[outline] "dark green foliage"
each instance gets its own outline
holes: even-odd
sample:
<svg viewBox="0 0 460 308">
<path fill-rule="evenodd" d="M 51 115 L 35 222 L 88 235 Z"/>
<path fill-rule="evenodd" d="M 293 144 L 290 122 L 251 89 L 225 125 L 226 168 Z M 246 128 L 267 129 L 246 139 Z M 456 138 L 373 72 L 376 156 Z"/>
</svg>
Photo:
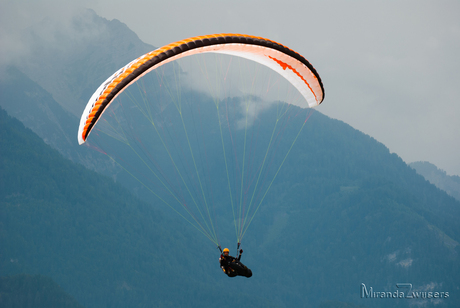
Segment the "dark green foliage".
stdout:
<svg viewBox="0 0 460 308">
<path fill-rule="evenodd" d="M 87 307 L 152 307 L 176 307 L 192 301 L 197 307 L 221 300 L 228 301 L 228 305 L 248 303 L 269 307 L 271 303 L 258 296 L 252 296 L 246 291 L 240 294 L 241 285 L 230 286 L 225 294 L 221 294 L 219 284 L 229 282 L 223 276 L 218 265 L 216 247 L 202 246 L 204 239 L 181 221 L 170 220 L 150 205 L 138 200 L 113 181 L 66 160 L 56 151 L 45 145 L 35 134 L 1 110 L 0 117 L 0 148 L 0 208 L 1 212 L 0 229 L 2 253 L 0 257 L 0 275 L 13 275 L 18 273 L 41 274 L 51 277 L 68 292 Z"/>
<path fill-rule="evenodd" d="M 83 308 L 77 301 L 64 291 L 50 278 L 39 275 L 32 276 L 22 274 L 13 276 L 0 277 L 0 306 L 4 308 Z"/>
<path fill-rule="evenodd" d="M 426 181 L 398 157 L 378 142 L 339 121 L 331 120 L 318 113 L 313 115 L 256 217 L 245 239 L 243 262 L 255 272 L 252 278 L 228 278 L 220 272 L 217 262 L 217 251 L 206 243 L 206 239 L 183 221 L 174 219 L 158 211 L 154 202 L 150 204 L 139 201 L 113 181 L 65 160 L 17 121 L 12 119 L 2 111 L 0 119 L 0 178 L 1 240 L 2 244 L 1 275 L 12 275 L 18 273 L 41 274 L 51 277 L 66 291 L 87 307 L 173 307 L 187 305 L 193 307 L 213 306 L 308 307 L 331 307 L 336 304 L 372 307 L 388 307 L 389 301 L 359 298 L 361 282 L 382 291 L 394 291 L 397 282 L 410 282 L 420 290 L 431 284 L 435 290 L 452 292 L 451 298 L 441 300 L 438 307 L 455 307 L 455 291 L 460 284 L 459 255 L 459 203 Z M 391 306 L 407 307 L 414 302 L 393 300 Z"/>
</svg>

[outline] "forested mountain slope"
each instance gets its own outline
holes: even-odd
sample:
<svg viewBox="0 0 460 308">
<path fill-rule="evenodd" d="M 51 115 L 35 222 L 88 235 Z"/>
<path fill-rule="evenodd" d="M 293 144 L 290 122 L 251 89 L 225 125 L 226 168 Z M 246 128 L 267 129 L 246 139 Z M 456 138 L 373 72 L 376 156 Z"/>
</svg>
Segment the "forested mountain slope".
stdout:
<svg viewBox="0 0 460 308">
<path fill-rule="evenodd" d="M 362 283 L 382 291 L 395 291 L 395 284 L 402 281 L 412 283 L 415 290 L 431 289 L 451 293 L 450 298 L 438 299 L 440 307 L 455 307 L 455 290 L 458 286 L 458 202 L 430 184 L 379 143 L 344 124 L 315 113 L 308 131 L 311 138 L 300 143 L 282 172 L 251 228 L 244 244 L 243 261 L 255 272 L 253 277 L 229 281 L 218 269 L 216 250 L 206 239 L 183 221 L 169 218 L 154 201 L 150 204 L 139 201 L 111 180 L 68 161 L 46 145 L 35 135 L 2 111 L 1 124 L 1 164 L 2 256 L 2 275 L 22 273 L 48 275 L 83 305 L 89 307 L 115 307 L 160 305 L 173 306 L 185 304 L 198 307 L 223 300 L 230 306 L 237 304 L 285 306 L 301 305 L 314 306 L 336 300 L 372 307 L 386 307 L 388 303 L 382 300 L 361 298 L 359 289 Z M 411 302 L 394 300 L 391 305 L 405 307 Z M 228 292 L 222 293 L 222 283 Z"/>
</svg>

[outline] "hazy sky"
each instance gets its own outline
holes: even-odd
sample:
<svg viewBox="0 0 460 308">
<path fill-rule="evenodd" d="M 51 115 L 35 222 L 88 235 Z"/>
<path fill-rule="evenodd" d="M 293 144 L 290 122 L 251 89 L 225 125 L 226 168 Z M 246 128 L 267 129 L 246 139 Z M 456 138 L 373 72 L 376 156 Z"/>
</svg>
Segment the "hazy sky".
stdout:
<svg viewBox="0 0 460 308">
<path fill-rule="evenodd" d="M 415 161 L 429 161 L 450 174 L 460 174 L 460 1 L 387 0 L 381 1 L 362 0 L 358 1 L 333 0 L 311 1 L 270 0 L 242 1 L 196 0 L 192 1 L 116 0 L 55 0 L 0 0 L 0 38 L 2 62 L 8 58 L 8 51 L 14 51 L 16 47 L 14 37 L 19 30 L 49 16 L 65 19 L 80 6 L 88 7 L 106 19 L 118 19 L 135 32 L 145 42 L 158 47 L 188 37 L 206 34 L 228 32 L 250 34 L 269 38 L 288 46 L 306 57 L 317 69 L 325 85 L 326 99 L 317 109 L 328 116 L 341 120 L 378 140 L 408 163 Z"/>
</svg>

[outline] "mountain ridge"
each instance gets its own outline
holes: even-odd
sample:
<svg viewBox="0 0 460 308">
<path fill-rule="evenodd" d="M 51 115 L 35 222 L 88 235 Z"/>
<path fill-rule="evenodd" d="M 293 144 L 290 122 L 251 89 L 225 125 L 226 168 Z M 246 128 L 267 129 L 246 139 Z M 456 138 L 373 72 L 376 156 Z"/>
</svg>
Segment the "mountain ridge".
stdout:
<svg viewBox="0 0 460 308">
<path fill-rule="evenodd" d="M 434 185 L 456 199 L 456 200 L 460 200 L 460 177 L 455 175 L 451 176 L 447 175 L 445 171 L 438 168 L 435 165 L 428 162 L 413 162 L 408 165 L 417 171 L 417 173 L 421 175 L 427 180 Z"/>
<path fill-rule="evenodd" d="M 452 292 L 458 284 L 458 234 L 454 225 L 460 215 L 450 211 L 451 220 L 428 219 L 434 210 L 407 187 L 397 184 L 392 177 L 379 175 L 382 171 L 364 176 L 367 166 L 357 170 L 331 165 L 337 158 L 326 160 L 308 175 L 290 177 L 298 167 L 298 159 L 287 165 L 252 225 L 244 244 L 244 261 L 255 273 L 250 280 L 239 280 L 230 293 L 238 292 L 238 298 L 225 297 L 229 307 L 239 302 L 256 306 L 296 306 L 306 301 L 313 306 L 332 301 L 340 301 L 372 307 L 386 307 L 385 302 L 363 302 L 354 290 L 364 283 L 385 290 L 393 290 L 392 285 L 401 279 L 414 282 L 414 288 L 424 288 L 432 283 L 437 290 Z M 190 289 L 184 295 L 189 305 L 198 307 L 211 304 L 213 298 L 222 297 L 221 290 L 211 285 L 228 282 L 218 269 L 216 252 L 208 246 L 194 257 L 205 262 L 198 263 L 181 260 L 181 250 L 194 250 L 205 239 L 182 221 L 169 220 L 168 215 L 160 215 L 153 199 L 150 206 L 140 204 L 131 197 L 106 197 L 123 190 L 113 184 L 101 182 L 101 192 L 84 187 L 99 187 L 88 176 L 101 181 L 99 176 L 80 167 L 74 176 L 62 157 L 58 159 L 42 150 L 37 136 L 30 142 L 17 121 L 6 120 L 2 111 L 1 126 L 3 138 L 1 148 L 1 185 L 4 189 L 0 197 L 0 206 L 4 214 L 2 224 L 3 244 L 7 253 L 2 261 L 3 274 L 34 273 L 50 276 L 86 307 L 126 306 L 128 302 L 148 306 L 153 302 L 173 306 L 186 304 L 174 296 L 171 288 Z M 328 140 L 334 147 L 313 145 L 324 136 L 320 135 L 308 142 L 311 161 L 318 162 L 317 155 L 323 157 L 339 151 L 345 160 L 343 148 L 351 147 L 346 141 L 339 147 L 334 139 Z M 413 177 L 427 184 L 436 200 L 445 195 L 406 165 L 405 177 Z M 404 164 L 399 157 L 389 154 L 386 148 L 376 143 L 383 152 L 380 162 Z M 88 197 L 96 202 L 87 204 L 75 191 L 88 191 Z M 207 290 L 206 294 L 190 287 L 191 282 Z M 147 295 L 154 284 L 162 294 Z M 33 153 L 46 160 L 23 159 Z M 149 258 L 155 259 L 163 268 L 152 267 Z M 316 120 L 321 123 L 328 118 L 317 113 Z M 455 307 L 443 300 L 440 307 Z M 101 283 L 102 277 L 111 277 L 111 282 Z M 454 207 L 459 205 L 453 198 L 447 197 Z M 362 135 L 358 140 L 373 140 L 368 136 Z M 44 241 L 58 245 L 36 245 Z M 74 177 L 81 187 L 69 182 Z M 338 131 L 346 131 L 341 125 L 338 121 Z M 319 124 L 321 132 L 330 131 Z M 154 282 L 156 277 L 161 280 L 161 286 Z M 94 290 L 89 296 L 87 287 Z M 332 287 L 337 294 L 329 294 Z M 248 288 L 244 293 L 238 287 Z M 355 163 L 363 160 L 357 156 Z M 398 307 L 406 307 L 402 301 Z M 145 299 L 142 303 L 136 297 Z"/>
<path fill-rule="evenodd" d="M 2 275 L 23 273 L 49 276 L 86 307 L 149 307 L 153 304 L 174 307 L 185 305 L 196 307 L 219 305 L 226 307 L 237 305 L 282 307 L 338 305 L 338 301 L 373 307 L 388 307 L 386 299 L 361 299 L 359 289 L 362 283 L 392 293 L 397 282 L 412 283 L 415 290 L 432 290 L 450 292 L 452 298 L 435 301 L 430 299 L 390 302 L 395 308 L 429 303 L 441 307 L 456 307 L 456 291 L 460 287 L 459 257 L 460 249 L 459 202 L 431 184 L 375 139 L 338 120 L 333 120 L 315 111 L 307 123 L 303 138 L 299 138 L 245 237 L 243 261 L 255 273 L 251 279 L 228 280 L 218 266 L 218 250 L 185 222 L 172 215 L 153 198 L 138 199 L 113 180 L 122 174 L 97 152 L 77 145 L 76 136 L 80 113 L 96 84 L 151 46 L 139 42 L 130 47 L 130 39 L 115 36 L 117 27 L 126 28 L 123 24 L 90 16 L 89 30 L 97 23 L 90 21 L 94 17 L 112 30 L 100 28 L 107 41 L 99 41 L 97 35 L 79 50 L 84 51 L 80 59 L 64 55 L 56 70 L 42 70 L 40 75 L 26 62 L 10 71 L 11 82 L 1 80 L 1 103 L 9 113 L 37 132 L 39 136 L 75 163 L 70 163 L 2 110 L 0 120 L 2 136 L 0 150 L 0 193 L 2 248 Z M 58 52 L 54 47 L 42 54 L 45 64 Z M 95 170 L 99 166 L 109 177 L 88 171 L 76 162 Z M 108 60 L 106 56 L 111 43 L 119 47 Z M 198 101 L 210 100 L 203 93 L 197 93 L 194 99 Z M 72 29 L 85 28 L 84 19 Z M 233 224 L 230 217 L 221 227 Z M 53 73 L 49 81 L 37 83 Z M 91 61 L 87 61 L 90 52 L 95 52 Z M 65 93 L 73 98 L 65 103 Z M 62 75 L 63 66 L 70 70 Z M 52 87 L 65 84 L 61 90 Z M 41 61 L 37 52 L 35 62 Z M 101 59 L 108 61 L 99 66 Z"/>
</svg>

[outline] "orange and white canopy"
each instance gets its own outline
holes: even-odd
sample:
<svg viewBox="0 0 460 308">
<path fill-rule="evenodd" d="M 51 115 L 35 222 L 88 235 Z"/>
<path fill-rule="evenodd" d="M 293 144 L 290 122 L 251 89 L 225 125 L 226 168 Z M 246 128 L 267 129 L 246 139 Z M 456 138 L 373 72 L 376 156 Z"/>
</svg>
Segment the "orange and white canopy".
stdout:
<svg viewBox="0 0 460 308">
<path fill-rule="evenodd" d="M 194 37 L 169 44 L 139 57 L 117 71 L 103 83 L 99 87 L 91 97 L 82 115 L 78 132 L 79 144 L 83 144 L 94 126 L 104 111 L 121 92 L 145 74 L 164 64 L 186 56 L 202 53 L 220 53 L 238 56 L 257 62 L 272 69 L 280 74 L 296 87 L 305 99 L 304 108 L 318 106 L 324 100 L 324 89 L 320 77 L 313 67 L 304 57 L 285 46 L 271 40 L 254 36 L 238 34 L 215 34 L 210 35 Z"/>
</svg>

